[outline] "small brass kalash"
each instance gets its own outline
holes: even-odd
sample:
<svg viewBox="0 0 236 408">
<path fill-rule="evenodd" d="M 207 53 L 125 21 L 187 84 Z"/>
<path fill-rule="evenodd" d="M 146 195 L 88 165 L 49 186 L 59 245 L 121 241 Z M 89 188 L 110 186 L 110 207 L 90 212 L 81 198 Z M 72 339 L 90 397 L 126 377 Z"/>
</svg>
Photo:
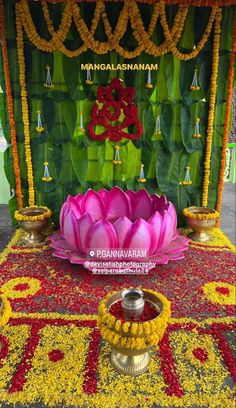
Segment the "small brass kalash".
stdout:
<svg viewBox="0 0 236 408">
<path fill-rule="evenodd" d="M 147 371 L 150 361 L 150 356 L 149 351 L 152 347 L 156 347 L 159 341 L 163 336 L 166 329 L 171 312 L 170 309 L 170 304 L 164 296 L 157 292 L 146 289 L 141 289 L 130 288 L 122 291 L 116 292 L 106 296 L 102 301 L 98 309 L 98 326 L 101 332 L 102 337 L 111 345 L 111 355 L 110 360 L 112 365 L 116 371 L 122 374 L 132 376 L 137 376 Z M 149 302 L 150 306 L 156 311 L 156 318 L 139 323 L 135 323 L 135 319 L 143 314 L 144 310 L 145 302 Z M 121 304 L 125 321 L 121 324 L 121 320 L 117 319 L 118 327 L 114 322 L 114 317 L 109 312 L 110 307 L 121 300 Z M 150 324 L 151 329 L 148 334 L 144 329 L 140 332 L 132 333 L 132 325 L 142 325 L 146 323 Z M 128 341 L 136 343 L 141 340 L 141 346 L 137 345 L 133 347 L 128 347 Z M 125 331 L 123 323 L 130 324 L 131 330 Z M 112 337 L 117 335 L 121 341 L 113 343 Z M 149 339 L 157 336 L 154 343 Z"/>
<path fill-rule="evenodd" d="M 150 356 L 147 350 L 139 354 L 136 354 L 135 349 L 130 355 L 124 354 L 124 350 L 120 349 L 116 350 L 113 347 L 111 354 L 111 362 L 114 368 L 119 372 L 124 374 L 133 376 L 142 374 L 147 370 L 150 362 Z M 121 293 L 122 299 L 122 308 L 124 312 L 125 317 L 128 319 L 136 318 L 142 315 L 144 309 L 145 301 L 143 297 L 144 293 L 140 289 L 130 288 L 125 290 Z"/>
<path fill-rule="evenodd" d="M 209 241 L 210 237 L 209 232 L 213 230 L 216 225 L 216 220 L 219 216 L 218 212 L 214 209 L 203 207 L 192 206 L 187 208 L 184 214 L 186 218 L 188 228 L 192 229 L 194 231 L 189 234 L 189 238 L 195 241 L 201 242 L 205 242 Z"/>
<path fill-rule="evenodd" d="M 41 220 L 36 220 L 38 219 L 33 220 L 33 217 L 36 217 L 45 214 L 47 210 L 45 208 L 39 207 L 27 207 L 29 208 L 24 208 L 18 211 L 21 215 L 25 216 L 32 217 L 32 221 L 18 221 L 19 225 L 24 231 L 28 233 L 26 237 L 24 238 L 26 242 L 33 244 L 42 242 L 45 238 L 41 233 L 47 225 L 48 223 L 48 218 L 45 218 Z"/>
</svg>

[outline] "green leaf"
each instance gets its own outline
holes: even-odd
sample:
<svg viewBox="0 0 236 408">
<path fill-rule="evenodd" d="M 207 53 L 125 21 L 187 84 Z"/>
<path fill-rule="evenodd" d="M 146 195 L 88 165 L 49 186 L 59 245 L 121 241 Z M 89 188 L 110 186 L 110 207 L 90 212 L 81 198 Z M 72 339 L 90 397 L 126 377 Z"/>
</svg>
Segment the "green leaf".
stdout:
<svg viewBox="0 0 236 408">
<path fill-rule="evenodd" d="M 182 151 L 178 151 L 170 153 L 164 149 L 161 145 L 158 153 L 157 162 L 156 172 L 157 182 L 159 187 L 161 191 L 166 191 L 171 183 L 177 185 L 184 180 L 185 176 L 186 169 L 186 165 L 188 164 L 189 159 L 189 155 Z"/>
<path fill-rule="evenodd" d="M 161 125 L 161 129 L 163 138 L 163 142 L 166 148 L 172 152 L 183 149 L 182 141 L 181 126 L 180 122 L 181 104 L 174 105 L 169 103 L 162 104 L 160 117 Z"/>
<path fill-rule="evenodd" d="M 85 185 L 84 184 L 86 180 L 86 176 L 88 167 L 87 150 L 85 148 L 81 147 L 80 148 L 71 143 L 70 146 L 70 151 L 72 163 L 75 173 L 81 185 Z"/>
</svg>

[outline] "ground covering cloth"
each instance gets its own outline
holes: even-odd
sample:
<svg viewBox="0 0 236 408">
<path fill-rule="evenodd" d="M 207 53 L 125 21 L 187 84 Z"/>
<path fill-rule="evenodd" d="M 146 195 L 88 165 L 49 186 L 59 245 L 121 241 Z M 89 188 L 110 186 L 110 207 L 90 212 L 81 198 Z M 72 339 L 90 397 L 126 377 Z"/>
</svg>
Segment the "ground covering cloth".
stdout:
<svg viewBox="0 0 236 408">
<path fill-rule="evenodd" d="M 8 247 L 2 254 L 0 269 L 0 290 L 8 295 L 13 311 L 10 321 L 0 334 L 0 400 L 3 405 L 17 403 L 24 405 L 38 403 L 43 406 L 72 407 L 150 407 L 154 405 L 160 407 L 233 407 L 233 382 L 236 376 L 234 360 L 233 322 L 235 310 L 233 304 L 235 300 L 234 279 L 235 256 L 233 252 L 233 247 L 221 231 L 216 229 L 212 235 L 212 242 L 205 244 L 191 243 L 185 259 L 166 265 L 159 266 L 147 275 L 131 276 L 95 276 L 81 267 L 53 257 L 50 248 L 45 244 L 32 248 L 22 246 L 22 231 L 17 231 Z M 101 339 L 99 331 L 96 327 L 96 314 L 99 301 L 110 291 L 130 286 L 141 286 L 159 291 L 171 301 L 172 314 L 167 331 L 157 349 L 152 351 L 151 362 L 148 372 L 135 379 L 115 373 L 109 361 L 110 347 Z"/>
</svg>

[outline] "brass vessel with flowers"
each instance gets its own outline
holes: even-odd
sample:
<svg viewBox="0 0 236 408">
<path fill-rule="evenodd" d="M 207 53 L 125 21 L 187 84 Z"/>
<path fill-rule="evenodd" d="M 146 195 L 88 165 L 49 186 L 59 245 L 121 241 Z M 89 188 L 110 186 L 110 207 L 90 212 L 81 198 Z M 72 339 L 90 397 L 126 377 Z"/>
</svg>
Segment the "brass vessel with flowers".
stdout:
<svg viewBox="0 0 236 408">
<path fill-rule="evenodd" d="M 192 206 L 184 209 L 183 212 L 184 216 L 186 217 L 188 227 L 194 231 L 189 234 L 189 236 L 192 240 L 202 242 L 207 242 L 210 238 L 209 232 L 215 227 L 216 221 L 219 217 L 219 213 L 215 210 L 210 208 L 202 207 Z"/>
<path fill-rule="evenodd" d="M 15 217 L 18 222 L 20 227 L 28 234 L 25 239 L 28 243 L 33 244 L 42 242 L 44 239 L 43 235 L 40 233 L 44 230 L 48 223 L 48 221 L 52 214 L 51 210 L 46 207 L 40 206 L 32 206 L 30 207 L 26 207 L 15 212 Z"/>
<path fill-rule="evenodd" d="M 171 314 L 170 306 L 170 302 L 161 294 L 152 290 L 142 289 L 144 301 L 151 305 L 151 307 L 156 311 L 154 319 L 138 322 L 127 317 L 121 319 L 116 317 L 110 312 L 112 305 L 122 301 L 122 291 L 110 293 L 103 299 L 99 306 L 97 323 L 103 338 L 110 344 L 112 349 L 111 354 L 111 363 L 116 371 L 126 375 L 135 376 L 142 374 L 149 368 L 150 358 L 149 352 L 152 347 L 156 347 L 163 336 L 167 327 L 168 321 Z"/>
</svg>

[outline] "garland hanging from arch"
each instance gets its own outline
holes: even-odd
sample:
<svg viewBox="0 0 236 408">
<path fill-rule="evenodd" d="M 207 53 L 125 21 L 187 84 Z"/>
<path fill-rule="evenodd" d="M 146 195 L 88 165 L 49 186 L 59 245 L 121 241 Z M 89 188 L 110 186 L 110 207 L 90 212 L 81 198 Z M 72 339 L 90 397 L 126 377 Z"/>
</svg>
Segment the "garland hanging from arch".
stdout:
<svg viewBox="0 0 236 408">
<path fill-rule="evenodd" d="M 230 115 L 232 103 L 234 71 L 236 55 L 236 11 L 234 11 L 234 20 L 232 38 L 232 51 L 230 57 L 229 65 L 228 80 L 227 93 L 226 110 L 225 115 L 224 130 L 222 146 L 222 156 L 221 160 L 218 187 L 218 193 L 216 209 L 220 212 L 222 203 L 222 199 L 224 183 L 224 175 L 226 163 L 226 159 L 227 145 L 229 137 L 230 121 Z M 219 227 L 219 219 L 217 224 Z"/>
<path fill-rule="evenodd" d="M 58 30 L 56 31 L 51 20 L 46 0 L 41 2 L 46 25 L 48 30 L 52 37 L 50 40 L 43 39 L 38 33 L 31 15 L 28 0 L 20 0 L 16 5 L 16 12 L 21 21 L 22 25 L 30 40 L 39 50 L 46 52 L 51 52 L 58 50 L 69 57 L 76 57 L 87 50 L 90 49 L 97 54 L 105 54 L 111 51 L 115 51 L 122 56 L 129 59 L 137 57 L 144 51 L 148 54 L 157 57 L 171 52 L 177 57 L 182 60 L 188 60 L 196 57 L 202 49 L 207 41 L 212 30 L 218 7 L 213 5 L 208 22 L 202 37 L 198 44 L 189 54 L 181 53 L 177 48 L 177 44 L 181 36 L 186 18 L 188 13 L 189 4 L 180 5 L 174 19 L 173 27 L 169 28 L 167 21 L 164 0 L 160 0 L 160 2 L 155 4 L 151 20 L 147 31 L 146 32 L 138 6 L 135 1 L 125 0 L 114 30 L 112 30 L 105 8 L 105 0 L 97 0 L 90 30 L 81 15 L 80 7 L 76 0 L 67 0 Z M 73 21 L 81 38 L 83 43 L 77 50 L 71 51 L 65 47 L 64 42 L 66 38 Z M 130 20 L 133 33 L 138 45 L 133 51 L 128 51 L 121 46 L 120 42 L 127 29 L 127 25 Z M 165 39 L 162 44 L 156 45 L 151 38 L 157 23 L 159 16 L 165 37 Z M 101 18 L 104 25 L 107 41 L 101 42 L 93 38 Z"/>
<path fill-rule="evenodd" d="M 206 143 L 206 149 L 204 165 L 203 191 L 202 194 L 202 206 L 205 207 L 208 205 L 208 199 L 210 178 L 211 166 L 212 143 L 213 135 L 214 120 L 215 110 L 216 94 L 217 90 L 217 81 L 219 61 L 220 38 L 221 28 L 220 26 L 222 15 L 221 9 L 219 8 L 216 15 L 213 44 L 212 70 L 211 79 L 209 107 L 208 116 L 208 123 Z"/>
<path fill-rule="evenodd" d="M 9 61 L 8 57 L 6 37 L 6 33 L 5 28 L 6 30 L 4 7 L 2 1 L 0 3 L 0 36 L 2 44 L 3 63 L 3 67 L 5 76 L 6 96 L 7 100 L 7 105 L 9 120 L 11 141 L 13 157 L 13 166 L 15 178 L 16 190 L 16 196 L 18 208 L 23 208 L 23 198 L 21 182 L 19 162 L 19 158 L 17 146 L 16 133 L 16 126 L 14 116 L 13 100 L 12 95 L 10 75 Z"/>
</svg>

